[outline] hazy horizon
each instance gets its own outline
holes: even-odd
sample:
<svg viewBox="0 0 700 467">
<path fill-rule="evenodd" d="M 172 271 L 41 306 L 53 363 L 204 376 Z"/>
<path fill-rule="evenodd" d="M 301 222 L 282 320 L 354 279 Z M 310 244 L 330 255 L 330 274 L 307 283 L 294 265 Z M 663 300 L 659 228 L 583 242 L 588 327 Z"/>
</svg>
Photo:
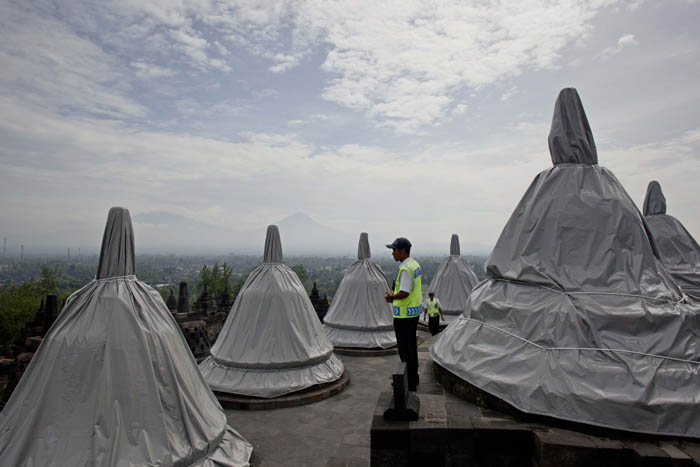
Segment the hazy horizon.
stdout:
<svg viewBox="0 0 700 467">
<path fill-rule="evenodd" d="M 173 254 L 184 256 L 193 255 L 209 255 L 213 256 L 227 254 L 258 256 L 262 257 L 266 231 L 266 226 L 248 231 L 224 231 L 208 225 L 207 240 L 195 246 L 175 245 L 159 237 L 153 238 L 142 247 L 138 240 L 140 231 L 150 231 L 157 235 L 162 229 L 169 230 L 173 228 L 172 224 L 179 222 L 186 226 L 187 218 L 169 216 L 165 218 L 159 213 L 148 213 L 144 215 L 136 215 L 133 221 L 135 233 L 137 253 L 162 255 Z M 275 223 L 279 225 L 284 254 L 288 256 L 354 257 L 357 253 L 358 232 L 354 241 L 352 234 L 329 228 L 317 222 L 304 213 L 297 212 Z M 67 256 L 69 247 L 71 256 L 75 258 L 79 255 L 99 255 L 101 236 L 97 236 L 88 246 L 65 247 L 60 245 L 24 245 L 24 254 L 26 258 L 49 255 L 59 257 Z M 414 245 L 413 251 L 423 255 L 438 256 L 449 254 L 449 237 L 441 243 L 433 241 Z M 377 239 L 370 235 L 370 245 L 373 258 L 378 254 L 391 258 L 390 251 L 384 246 L 396 237 Z M 461 242 L 463 255 L 487 256 L 490 251 L 488 246 Z M 17 258 L 21 255 L 20 243 L 8 240 L 7 256 Z M 307 238 L 311 234 L 311 241 Z"/>
</svg>

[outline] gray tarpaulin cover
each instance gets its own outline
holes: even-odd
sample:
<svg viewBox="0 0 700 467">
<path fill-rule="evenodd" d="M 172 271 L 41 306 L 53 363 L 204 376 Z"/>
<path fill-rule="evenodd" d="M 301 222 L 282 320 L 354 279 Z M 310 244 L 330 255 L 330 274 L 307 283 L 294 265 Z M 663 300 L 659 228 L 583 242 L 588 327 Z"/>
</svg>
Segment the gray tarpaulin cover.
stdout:
<svg viewBox="0 0 700 467">
<path fill-rule="evenodd" d="M 653 181 L 649 184 L 644 203 L 643 210 L 645 219 L 656 245 L 661 259 L 664 265 L 685 293 L 700 300 L 700 247 L 692 236 L 676 218 L 666 213 L 666 202 L 658 181 Z"/>
<path fill-rule="evenodd" d="M 340 347 L 373 348 L 387 348 L 397 345 L 393 325 L 392 306 L 384 300 L 384 293 L 390 289 L 384 272 L 371 258 L 367 233 L 362 233 L 358 244 L 358 260 L 348 267 L 339 286 L 324 320 L 324 329 L 333 344 Z"/>
<path fill-rule="evenodd" d="M 72 295 L 46 336 L 0 416 L 0 464 L 13 467 L 66 466 L 177 466 L 218 467 L 247 466 L 253 447 L 227 424 L 226 415 L 201 376 L 182 334 L 158 292 L 135 278 L 133 234 L 129 212 L 123 208 L 112 208 L 109 213 L 96 279 Z"/>
<path fill-rule="evenodd" d="M 464 310 L 469 295 L 479 280 L 467 260 L 460 255 L 459 237 L 456 233 L 451 236 L 450 255 L 441 262 L 429 286 L 428 292 L 433 292 L 442 305 L 443 315 L 445 319 L 444 323 L 448 324 L 455 320 Z M 420 318 L 423 320 L 423 313 Z"/>
<path fill-rule="evenodd" d="M 682 293 L 655 254 L 640 212 L 612 172 L 598 165 L 595 144 L 576 90 L 564 89 L 557 100 L 549 142 L 554 167 L 537 175 L 511 216 L 486 263 L 487 278 L 472 291 L 463 315 L 444 330 L 430 349 L 434 361 L 466 381 L 526 412 L 631 431 L 700 437 L 700 318 L 700 308 L 685 302 Z"/>
<path fill-rule="evenodd" d="M 213 390 L 259 397 L 272 398 L 320 384 L 337 380 L 342 376 L 344 369 L 342 362 L 333 352 L 333 346 L 324 332 L 303 285 L 294 271 L 283 263 L 282 247 L 277 226 L 269 226 L 265 246 L 264 263 L 251 272 L 236 299 L 215 344 L 211 347 L 211 356 L 200 363 L 200 370 Z"/>
</svg>

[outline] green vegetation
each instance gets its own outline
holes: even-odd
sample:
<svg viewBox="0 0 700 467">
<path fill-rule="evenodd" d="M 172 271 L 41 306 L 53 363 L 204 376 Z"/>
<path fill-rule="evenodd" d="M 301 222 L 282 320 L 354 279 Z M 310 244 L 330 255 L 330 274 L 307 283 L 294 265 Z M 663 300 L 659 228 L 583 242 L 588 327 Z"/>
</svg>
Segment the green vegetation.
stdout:
<svg viewBox="0 0 700 467">
<path fill-rule="evenodd" d="M 31 282 L 16 286 L 0 286 L 0 346 L 4 352 L 9 345 L 15 341 L 19 336 L 26 323 L 32 320 L 36 312 L 40 305 L 42 297 L 37 283 Z"/>
<path fill-rule="evenodd" d="M 206 288 L 212 296 L 216 297 L 220 296 L 226 290 L 231 291 L 233 283 L 231 283 L 232 273 L 232 268 L 225 263 L 220 267 L 217 261 L 210 269 L 207 265 L 204 265 L 200 272 L 199 280 L 196 286 L 196 292 L 199 296 Z"/>
<path fill-rule="evenodd" d="M 295 264 L 291 269 L 295 272 L 302 283 L 307 292 L 309 294 L 313 286 L 313 282 L 309 276 L 308 272 L 305 267 L 301 264 Z"/>
<path fill-rule="evenodd" d="M 74 291 L 59 280 L 59 274 L 57 270 L 42 265 L 39 280 L 24 283 L 19 285 L 0 285 L 0 350 L 5 351 L 20 335 L 22 330 L 27 323 L 33 320 L 43 298 L 49 294 L 59 295 L 59 304 Z"/>
<path fill-rule="evenodd" d="M 218 299 L 226 290 L 234 301 L 247 278 L 249 274 L 233 274 L 233 269 L 226 262 L 220 267 L 217 261 L 211 268 L 205 264 L 200 271 L 199 278 L 195 288 L 196 298 L 206 289 L 212 297 Z"/>
</svg>

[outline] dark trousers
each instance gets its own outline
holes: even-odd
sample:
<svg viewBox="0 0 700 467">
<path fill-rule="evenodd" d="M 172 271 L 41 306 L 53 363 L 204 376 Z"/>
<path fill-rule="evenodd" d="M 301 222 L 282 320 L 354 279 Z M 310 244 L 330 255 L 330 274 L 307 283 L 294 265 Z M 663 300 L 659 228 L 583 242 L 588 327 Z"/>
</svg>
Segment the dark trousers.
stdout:
<svg viewBox="0 0 700 467">
<path fill-rule="evenodd" d="M 436 316 L 430 316 L 428 320 L 428 326 L 430 331 L 433 336 L 437 334 L 439 331 L 439 324 L 440 316 L 438 315 Z"/>
<path fill-rule="evenodd" d="M 409 389 L 415 389 L 419 382 L 418 371 L 418 362 L 417 347 L 416 332 L 419 316 L 412 318 L 394 318 L 393 324 L 397 340 L 397 344 L 400 358 L 401 361 L 406 363 L 407 367 L 407 376 Z"/>
</svg>

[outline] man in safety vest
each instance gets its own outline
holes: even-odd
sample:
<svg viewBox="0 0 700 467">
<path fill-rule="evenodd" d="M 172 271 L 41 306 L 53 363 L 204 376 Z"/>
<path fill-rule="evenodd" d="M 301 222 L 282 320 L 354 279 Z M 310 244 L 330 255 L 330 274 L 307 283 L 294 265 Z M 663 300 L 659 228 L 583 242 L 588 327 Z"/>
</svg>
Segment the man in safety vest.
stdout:
<svg viewBox="0 0 700 467">
<path fill-rule="evenodd" d="M 424 320 L 427 314 L 428 318 L 428 325 L 432 335 L 436 335 L 439 331 L 439 320 L 445 321 L 441 306 L 439 299 L 435 298 L 434 292 L 430 291 L 428 297 L 423 305 L 424 317 L 423 315 Z"/>
<path fill-rule="evenodd" d="M 393 243 L 386 246 L 392 250 L 392 255 L 395 261 L 401 261 L 393 293 L 387 290 L 385 294 L 385 300 L 393 304 L 393 324 L 397 340 L 399 355 L 402 362 L 406 362 L 409 391 L 416 391 L 419 382 L 418 371 L 418 360 L 416 336 L 417 325 L 422 309 L 422 302 L 421 271 L 419 263 L 410 257 L 411 242 L 407 239 L 399 236 Z"/>
</svg>

